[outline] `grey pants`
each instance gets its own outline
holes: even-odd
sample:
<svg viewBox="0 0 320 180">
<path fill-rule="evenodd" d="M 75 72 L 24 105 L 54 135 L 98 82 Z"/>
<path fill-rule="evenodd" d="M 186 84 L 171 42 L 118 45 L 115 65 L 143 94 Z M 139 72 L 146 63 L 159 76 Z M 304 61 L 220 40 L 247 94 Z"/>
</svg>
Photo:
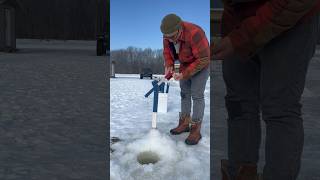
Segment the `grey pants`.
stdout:
<svg viewBox="0 0 320 180">
<path fill-rule="evenodd" d="M 234 57 L 223 61 L 223 75 L 227 90 L 227 94 L 225 98 L 228 115 L 228 157 L 231 164 L 230 170 L 232 174 L 239 163 L 246 162 L 257 163 L 259 156 L 259 149 L 261 140 L 260 113 L 262 114 L 262 118 L 266 124 L 266 142 L 265 157 L 266 163 L 264 167 L 263 176 L 263 180 L 293 180 L 297 178 L 299 171 L 304 139 L 303 121 L 301 115 L 301 107 L 300 100 L 304 89 L 307 70 L 309 62 L 314 53 L 317 39 L 318 27 L 318 15 L 308 21 L 298 25 L 271 41 L 254 57 L 245 62 L 241 62 L 239 58 Z"/>
<path fill-rule="evenodd" d="M 207 80 L 209 76 L 209 67 L 207 67 L 197 73 L 189 79 L 187 80 L 180 80 L 181 96 L 181 114 L 186 115 L 190 115 L 191 111 L 191 97 L 193 102 L 193 107 L 192 120 L 193 122 L 197 122 L 202 120 L 204 115 L 205 102 L 204 99 L 204 92 Z"/>
</svg>

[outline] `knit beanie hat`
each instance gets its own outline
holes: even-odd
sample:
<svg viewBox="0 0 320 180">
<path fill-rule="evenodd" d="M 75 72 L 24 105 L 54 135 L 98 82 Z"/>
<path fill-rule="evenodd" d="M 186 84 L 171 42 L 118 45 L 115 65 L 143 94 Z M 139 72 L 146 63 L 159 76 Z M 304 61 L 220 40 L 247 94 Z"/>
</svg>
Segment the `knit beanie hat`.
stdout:
<svg viewBox="0 0 320 180">
<path fill-rule="evenodd" d="M 165 34 L 170 34 L 176 31 L 181 27 L 181 23 L 182 21 L 180 17 L 174 14 L 169 14 L 165 16 L 162 20 L 160 28 L 162 33 Z"/>
</svg>

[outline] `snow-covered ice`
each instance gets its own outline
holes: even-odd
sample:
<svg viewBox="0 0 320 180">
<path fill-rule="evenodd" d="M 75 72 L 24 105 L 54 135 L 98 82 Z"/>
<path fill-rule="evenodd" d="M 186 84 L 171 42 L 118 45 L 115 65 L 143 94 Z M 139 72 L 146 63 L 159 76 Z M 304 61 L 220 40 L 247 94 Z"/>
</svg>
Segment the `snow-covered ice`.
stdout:
<svg viewBox="0 0 320 180">
<path fill-rule="evenodd" d="M 111 148 L 115 151 L 110 154 L 110 176 L 111 180 L 160 180 L 164 179 L 169 180 L 210 180 L 210 113 L 209 109 L 210 105 L 210 80 L 207 81 L 205 93 L 206 107 L 201 133 L 202 133 L 202 138 L 198 145 L 194 146 L 188 146 L 183 142 L 189 133 L 185 133 L 176 136 L 170 135 L 169 130 L 177 125 L 178 121 L 178 115 L 180 111 L 180 90 L 178 81 L 171 81 L 168 97 L 168 113 L 158 113 L 157 124 L 157 130 L 151 130 L 153 94 L 146 98 L 143 95 L 152 88 L 151 79 L 139 79 L 139 75 L 116 74 L 116 78 L 111 79 L 110 84 L 111 121 L 110 123 L 111 127 L 110 132 L 111 137 L 119 137 L 122 141 L 112 144 Z M 157 154 L 161 159 L 155 164 L 140 165 L 137 159 L 138 154 L 145 151 L 151 151 Z"/>
</svg>

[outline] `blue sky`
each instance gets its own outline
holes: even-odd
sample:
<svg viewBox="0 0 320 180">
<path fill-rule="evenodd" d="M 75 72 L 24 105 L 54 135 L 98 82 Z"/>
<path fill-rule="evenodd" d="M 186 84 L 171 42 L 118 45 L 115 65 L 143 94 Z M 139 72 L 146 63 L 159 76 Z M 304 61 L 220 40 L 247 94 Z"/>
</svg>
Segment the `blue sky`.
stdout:
<svg viewBox="0 0 320 180">
<path fill-rule="evenodd" d="M 158 49 L 162 48 L 162 34 L 160 30 L 160 24 L 163 17 L 170 13 L 174 13 L 180 16 L 183 20 L 194 23 L 200 26 L 204 29 L 208 39 L 210 36 L 210 0 L 131 0 L 110 0 L 110 40 L 111 50 L 126 48 L 130 46 L 141 48 L 147 48 Z"/>
</svg>

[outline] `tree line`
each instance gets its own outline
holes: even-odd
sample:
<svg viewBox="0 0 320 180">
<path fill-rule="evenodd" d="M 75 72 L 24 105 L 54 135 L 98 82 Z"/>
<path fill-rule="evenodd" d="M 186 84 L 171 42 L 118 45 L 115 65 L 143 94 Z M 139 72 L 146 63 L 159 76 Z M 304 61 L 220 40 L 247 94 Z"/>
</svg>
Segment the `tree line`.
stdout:
<svg viewBox="0 0 320 180">
<path fill-rule="evenodd" d="M 154 50 L 150 48 L 142 49 L 143 48 L 129 47 L 126 49 L 112 50 L 110 56 L 111 62 L 114 61 L 115 63 L 115 72 L 117 73 L 128 74 L 138 74 L 141 72 L 142 68 L 150 68 L 154 74 L 163 74 L 164 72 L 164 64 L 163 51 L 162 49 L 158 49 Z"/>
</svg>

